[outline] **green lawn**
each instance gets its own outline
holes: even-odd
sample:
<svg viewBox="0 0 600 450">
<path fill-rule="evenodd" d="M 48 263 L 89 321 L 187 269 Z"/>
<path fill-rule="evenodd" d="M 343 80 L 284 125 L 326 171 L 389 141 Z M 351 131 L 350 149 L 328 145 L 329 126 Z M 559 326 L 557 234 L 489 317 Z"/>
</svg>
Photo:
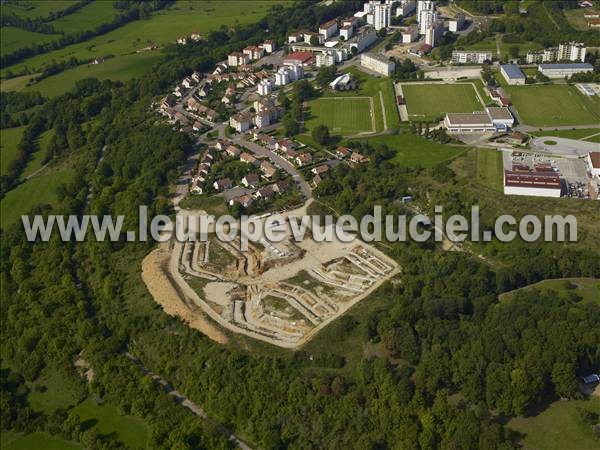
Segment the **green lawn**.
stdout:
<svg viewBox="0 0 600 450">
<path fill-rule="evenodd" d="M 528 51 L 542 48 L 543 47 L 534 42 L 516 43 L 507 43 L 500 41 L 500 52 L 503 59 L 506 54 L 510 56 L 509 49 L 513 46 L 517 46 L 519 49 L 519 56 L 525 56 Z M 497 58 L 497 52 L 496 37 L 490 37 L 474 44 L 465 46 L 463 49 L 477 51 L 488 51 L 492 52 L 492 57 Z"/>
<path fill-rule="evenodd" d="M 2 129 L 0 132 L 0 175 L 6 174 L 9 164 L 15 159 L 17 152 L 17 146 L 19 143 L 26 127 L 22 126 L 20 127 Z"/>
<path fill-rule="evenodd" d="M 567 278 L 563 279 L 557 279 L 547 280 L 527 286 L 523 288 L 501 294 L 500 299 L 504 301 L 511 299 L 519 291 L 524 290 L 537 289 L 541 291 L 554 291 L 563 296 L 570 292 L 574 293 L 581 297 L 583 302 L 600 302 L 600 280 L 591 278 Z"/>
<path fill-rule="evenodd" d="M 371 98 L 344 98 L 326 97 L 316 99 L 309 102 L 308 118 L 305 123 L 306 127 L 309 132 L 313 130 L 315 126 L 323 124 L 329 127 L 330 133 L 335 134 L 357 134 L 363 132 L 374 132 L 372 120 Z"/>
<path fill-rule="evenodd" d="M 25 214 L 36 205 L 45 203 L 52 204 L 57 201 L 57 189 L 59 185 L 69 182 L 73 176 L 72 169 L 62 166 L 45 169 L 44 173 L 27 181 L 8 192 L 0 202 L 0 225 L 3 229 L 16 222 L 20 222 L 20 215 Z"/>
<path fill-rule="evenodd" d="M 485 186 L 503 193 L 503 165 L 502 152 L 493 150 L 481 149 L 477 149 L 474 154 L 476 161 L 476 181 Z"/>
<path fill-rule="evenodd" d="M 30 175 L 42 167 L 42 162 L 46 154 L 46 150 L 48 143 L 54 132 L 53 130 L 48 130 L 42 134 L 38 140 L 38 144 L 39 148 L 30 158 L 22 174 L 22 179 Z"/>
<path fill-rule="evenodd" d="M 114 406 L 106 404 L 98 405 L 91 399 L 87 399 L 72 410 L 80 417 L 82 424 L 82 429 L 88 429 L 94 427 L 101 434 L 111 434 L 116 433 L 118 439 L 129 448 L 136 449 L 146 448 L 146 444 L 148 439 L 148 427 L 142 419 L 136 417 L 124 415 Z"/>
<path fill-rule="evenodd" d="M 536 85 L 532 86 L 509 86 L 504 88 L 507 92 L 524 123 L 531 126 L 561 126 L 595 124 L 600 121 L 600 99 L 596 96 L 592 98 L 587 97 L 580 93 L 576 87 L 567 85 Z"/>
<path fill-rule="evenodd" d="M 528 450 L 590 450 L 599 448 L 600 442 L 594 437 L 590 426 L 581 421 L 576 408 L 582 408 L 600 414 L 600 400 L 596 398 L 589 401 L 557 401 L 551 404 L 542 412 L 534 417 L 519 417 L 512 419 L 508 422 L 508 427 L 525 435 L 522 441 L 523 449 Z"/>
<path fill-rule="evenodd" d="M 113 6 L 113 2 L 107 1 L 94 1 L 75 12 L 50 23 L 56 30 L 62 31 L 67 34 L 83 31 L 93 30 L 99 25 L 112 22 L 118 12 Z"/>
<path fill-rule="evenodd" d="M 480 101 L 474 88 L 471 84 L 413 84 L 408 83 L 402 84 L 402 88 L 410 120 L 419 121 L 434 120 L 448 113 L 469 113 L 479 110 L 483 110 L 483 106 Z"/>
<path fill-rule="evenodd" d="M 465 152 L 467 149 L 460 147 L 454 147 L 433 142 L 422 137 L 407 132 L 396 135 L 385 135 L 365 138 L 370 144 L 384 144 L 398 151 L 393 161 L 402 167 L 431 167 L 455 157 Z"/>
<path fill-rule="evenodd" d="M 76 404 L 79 400 L 73 393 L 72 388 L 67 380 L 66 381 L 56 369 L 45 367 L 40 377 L 32 384 L 30 392 L 28 396 L 28 402 L 32 409 L 49 414 L 58 409 L 66 409 Z M 41 392 L 35 387 L 42 387 L 45 389 Z"/>
<path fill-rule="evenodd" d="M 18 91 L 24 89 L 29 81 L 33 78 L 39 74 L 28 74 L 8 79 L 4 79 L 0 80 L 0 91 Z"/>
<path fill-rule="evenodd" d="M 536 136 L 551 137 L 558 137 L 570 139 L 580 140 L 584 138 L 590 138 L 586 140 L 594 141 L 593 135 L 600 135 L 600 128 L 587 128 L 585 129 L 557 130 L 547 131 L 537 131 L 529 133 Z"/>
<path fill-rule="evenodd" d="M 57 437 L 55 437 L 43 432 L 37 432 L 26 435 L 9 431 L 2 431 L 2 450 L 81 450 L 83 447 L 74 442 L 67 441 Z"/>
<path fill-rule="evenodd" d="M 53 41 L 59 39 L 61 36 L 57 34 L 46 34 L 34 32 L 15 27 L 0 27 L 0 34 L 1 40 L 0 51 L 2 55 L 10 53 L 33 44 L 41 44 Z"/>
</svg>

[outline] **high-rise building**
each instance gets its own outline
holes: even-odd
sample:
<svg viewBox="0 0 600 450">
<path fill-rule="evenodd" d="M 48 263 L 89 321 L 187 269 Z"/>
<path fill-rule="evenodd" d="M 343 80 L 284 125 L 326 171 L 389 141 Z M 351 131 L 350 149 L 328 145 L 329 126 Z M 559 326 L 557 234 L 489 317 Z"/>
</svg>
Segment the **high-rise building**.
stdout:
<svg viewBox="0 0 600 450">
<path fill-rule="evenodd" d="M 424 1 L 421 0 L 417 1 L 417 20 L 420 21 L 421 12 L 424 11 L 431 11 L 435 10 L 434 1 Z"/>
<path fill-rule="evenodd" d="M 442 38 L 444 34 L 443 22 L 435 20 L 426 30 L 425 33 L 425 43 L 431 47 L 435 47 L 439 45 Z"/>
<path fill-rule="evenodd" d="M 375 30 L 378 30 L 389 27 L 391 23 L 391 4 L 376 4 L 374 8 L 374 26 Z"/>
<path fill-rule="evenodd" d="M 429 28 L 436 22 L 437 18 L 437 13 L 433 10 L 422 10 L 419 17 L 419 32 L 421 35 L 425 35 L 428 28 Z"/>
<path fill-rule="evenodd" d="M 585 60 L 586 50 L 584 43 L 571 42 L 562 44 L 559 45 L 557 59 L 560 61 L 564 60 L 575 61 L 579 61 L 583 62 Z"/>
</svg>

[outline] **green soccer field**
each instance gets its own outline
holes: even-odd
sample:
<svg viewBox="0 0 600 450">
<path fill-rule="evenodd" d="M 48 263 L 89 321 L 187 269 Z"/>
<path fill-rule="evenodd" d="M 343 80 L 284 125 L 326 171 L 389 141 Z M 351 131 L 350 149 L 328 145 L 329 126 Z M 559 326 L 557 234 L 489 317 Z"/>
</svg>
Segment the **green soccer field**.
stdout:
<svg viewBox="0 0 600 450">
<path fill-rule="evenodd" d="M 306 121 L 306 126 L 309 132 L 316 126 L 322 124 L 327 126 L 332 134 L 351 134 L 365 132 L 375 132 L 375 126 L 372 114 L 372 99 L 364 97 L 347 98 L 341 97 L 329 97 L 314 100 L 309 103 L 308 119 Z"/>
<path fill-rule="evenodd" d="M 575 86 L 563 85 L 541 85 L 539 86 L 510 86 L 505 88 L 524 124 L 538 127 L 551 126 L 588 125 L 597 124 L 600 120 L 600 98 L 596 96 L 589 98 L 579 92 Z"/>
<path fill-rule="evenodd" d="M 484 107 L 480 101 L 476 91 L 472 84 L 402 84 L 402 88 L 410 120 L 433 120 L 445 115 L 445 113 L 470 113 L 477 110 L 483 110 Z"/>
</svg>

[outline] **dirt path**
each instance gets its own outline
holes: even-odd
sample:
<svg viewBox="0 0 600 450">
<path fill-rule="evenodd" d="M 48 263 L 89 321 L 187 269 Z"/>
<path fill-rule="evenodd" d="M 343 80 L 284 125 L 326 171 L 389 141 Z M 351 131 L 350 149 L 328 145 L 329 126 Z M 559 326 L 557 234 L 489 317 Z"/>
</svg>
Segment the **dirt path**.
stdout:
<svg viewBox="0 0 600 450">
<path fill-rule="evenodd" d="M 243 450 L 253 450 L 244 441 L 227 428 L 220 423 L 216 423 L 210 419 L 204 409 L 176 390 L 165 380 L 163 378 L 147 369 L 140 360 L 128 352 L 125 352 L 125 356 L 129 359 L 145 374 L 151 377 L 156 382 L 162 386 L 168 394 L 176 398 L 180 404 L 190 410 L 195 415 L 204 419 L 212 421 L 216 426 L 217 430 L 226 437 L 239 448 Z"/>
<path fill-rule="evenodd" d="M 227 337 L 217 328 L 206 319 L 199 307 L 194 308 L 194 305 L 187 302 L 182 297 L 182 293 L 178 292 L 174 284 L 170 279 L 168 274 L 168 270 L 171 259 L 171 254 L 168 243 L 164 243 L 149 254 L 144 259 L 142 263 L 142 278 L 154 300 L 163 308 L 164 312 L 172 316 L 179 317 L 192 328 L 196 329 L 201 332 L 214 341 L 221 343 L 227 343 Z"/>
</svg>

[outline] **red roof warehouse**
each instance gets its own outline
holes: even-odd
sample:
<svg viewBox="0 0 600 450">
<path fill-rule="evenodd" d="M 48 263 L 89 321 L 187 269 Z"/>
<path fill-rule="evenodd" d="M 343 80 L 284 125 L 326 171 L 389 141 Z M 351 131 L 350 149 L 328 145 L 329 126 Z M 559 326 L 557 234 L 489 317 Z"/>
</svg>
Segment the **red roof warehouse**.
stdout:
<svg viewBox="0 0 600 450">
<path fill-rule="evenodd" d="M 315 63 L 315 59 L 314 55 L 310 52 L 304 51 L 297 51 L 299 52 L 294 52 L 287 55 L 284 60 L 284 64 L 301 64 L 305 66 L 310 65 Z"/>
</svg>

